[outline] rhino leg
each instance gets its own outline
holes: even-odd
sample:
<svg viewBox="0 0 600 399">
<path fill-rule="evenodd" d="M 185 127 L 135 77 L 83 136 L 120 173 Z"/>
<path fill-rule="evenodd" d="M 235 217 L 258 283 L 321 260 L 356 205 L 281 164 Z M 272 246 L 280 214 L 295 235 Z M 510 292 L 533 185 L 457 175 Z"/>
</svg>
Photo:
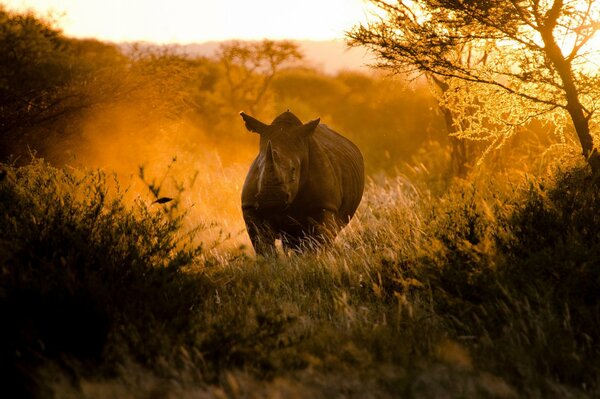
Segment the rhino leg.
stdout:
<svg viewBox="0 0 600 399">
<path fill-rule="evenodd" d="M 302 238 L 304 235 L 301 231 L 293 234 L 289 233 L 283 233 L 281 239 L 283 248 L 286 253 L 293 252 L 300 252 L 302 249 Z"/>
<path fill-rule="evenodd" d="M 244 221 L 245 221 L 247 231 L 256 254 L 262 256 L 273 256 L 276 254 L 275 239 L 275 234 L 267 223 L 256 215 L 255 212 L 248 210 L 243 210 Z"/>
</svg>

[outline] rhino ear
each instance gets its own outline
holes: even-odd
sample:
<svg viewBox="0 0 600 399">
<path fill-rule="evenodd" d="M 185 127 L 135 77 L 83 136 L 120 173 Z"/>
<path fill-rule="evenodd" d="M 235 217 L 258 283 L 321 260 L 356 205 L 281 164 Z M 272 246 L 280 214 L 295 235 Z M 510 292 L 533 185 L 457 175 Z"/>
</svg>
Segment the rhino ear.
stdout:
<svg viewBox="0 0 600 399">
<path fill-rule="evenodd" d="M 311 121 L 303 125 L 301 129 L 302 129 L 303 134 L 307 136 L 313 134 L 320 122 L 320 117 L 316 119 Z"/>
<path fill-rule="evenodd" d="M 254 133 L 262 134 L 266 129 L 267 125 L 252 117 L 246 114 L 242 111 L 240 115 L 243 119 L 245 123 L 246 128 L 251 132 L 256 132 Z"/>
</svg>

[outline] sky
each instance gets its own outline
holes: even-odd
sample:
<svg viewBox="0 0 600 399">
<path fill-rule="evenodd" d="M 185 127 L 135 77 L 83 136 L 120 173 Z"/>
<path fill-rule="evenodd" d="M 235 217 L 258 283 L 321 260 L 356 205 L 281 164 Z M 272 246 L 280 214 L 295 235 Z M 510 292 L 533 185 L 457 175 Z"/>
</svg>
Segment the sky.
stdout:
<svg viewBox="0 0 600 399">
<path fill-rule="evenodd" d="M 267 38 L 276 39 L 321 40 L 342 39 L 345 32 L 358 22 L 366 20 L 369 14 L 364 0 L 5 0 L 0 2 L 10 9 L 17 10 L 32 9 L 44 16 L 50 12 L 67 35 L 82 38 L 94 38 L 110 41 L 147 41 L 159 43 L 186 43 L 238 39 L 250 40 Z"/>
</svg>

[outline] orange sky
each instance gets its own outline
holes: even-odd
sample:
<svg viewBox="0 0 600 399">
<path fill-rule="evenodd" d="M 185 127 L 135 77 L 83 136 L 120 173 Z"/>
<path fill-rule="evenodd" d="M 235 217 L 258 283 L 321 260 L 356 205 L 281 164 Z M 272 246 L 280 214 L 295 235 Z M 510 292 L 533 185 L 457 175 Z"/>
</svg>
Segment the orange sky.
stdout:
<svg viewBox="0 0 600 399">
<path fill-rule="evenodd" d="M 300 39 L 323 40 L 343 38 L 344 32 L 360 21 L 364 21 L 368 13 L 364 0 L 3 0 L 8 9 L 33 9 L 45 15 L 49 12 L 58 17 L 58 23 L 67 35 L 78 37 L 94 37 L 102 40 L 119 41 L 149 41 L 161 43 L 183 43 L 233 39 Z"/>
</svg>

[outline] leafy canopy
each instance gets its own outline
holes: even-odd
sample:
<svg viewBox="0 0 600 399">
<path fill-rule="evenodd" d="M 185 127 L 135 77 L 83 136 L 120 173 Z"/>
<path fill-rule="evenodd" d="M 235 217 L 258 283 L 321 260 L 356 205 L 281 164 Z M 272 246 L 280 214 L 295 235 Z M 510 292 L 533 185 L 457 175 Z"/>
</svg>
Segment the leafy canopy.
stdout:
<svg viewBox="0 0 600 399">
<path fill-rule="evenodd" d="M 452 110 L 458 130 L 457 136 L 500 143 L 533 118 L 544 118 L 558 128 L 566 125 L 560 121 L 567 116 L 571 117 L 585 154 L 591 155 L 593 146 L 589 133 L 597 130 L 598 119 L 595 112 L 600 98 L 600 75 L 597 68 L 600 52 L 594 45 L 594 36 L 600 27 L 600 3 L 591 0 L 553 1 L 527 0 L 426 0 L 404 1 L 370 0 L 381 11 L 378 21 L 357 26 L 348 33 L 350 45 L 366 45 L 378 56 L 379 66 L 401 73 L 423 73 L 445 81 L 446 88 L 440 95 L 442 104 Z"/>
</svg>

